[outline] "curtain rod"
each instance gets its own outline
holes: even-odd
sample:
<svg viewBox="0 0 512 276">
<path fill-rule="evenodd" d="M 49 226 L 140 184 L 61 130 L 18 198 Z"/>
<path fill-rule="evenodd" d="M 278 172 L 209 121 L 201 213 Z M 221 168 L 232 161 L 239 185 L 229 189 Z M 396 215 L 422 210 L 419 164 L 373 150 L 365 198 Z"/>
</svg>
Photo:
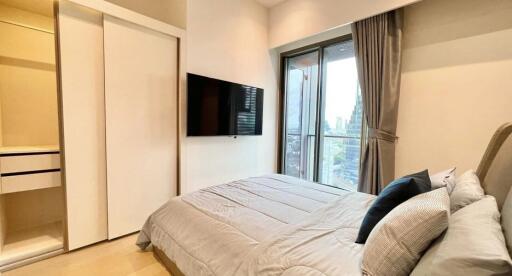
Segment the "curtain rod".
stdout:
<svg viewBox="0 0 512 276">
<path fill-rule="evenodd" d="M 2 20 L 0 20 L 0 22 L 12 25 L 17 26 L 34 30 L 50 34 L 54 34 L 54 32 L 31 26 L 14 22 Z"/>
</svg>

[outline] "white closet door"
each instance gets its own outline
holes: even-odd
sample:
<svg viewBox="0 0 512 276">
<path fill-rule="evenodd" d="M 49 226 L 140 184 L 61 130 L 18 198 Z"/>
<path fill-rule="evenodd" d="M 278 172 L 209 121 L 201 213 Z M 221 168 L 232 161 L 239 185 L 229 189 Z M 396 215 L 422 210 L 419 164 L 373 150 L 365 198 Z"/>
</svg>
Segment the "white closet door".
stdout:
<svg viewBox="0 0 512 276">
<path fill-rule="evenodd" d="M 140 230 L 149 215 L 177 193 L 177 86 L 178 44 L 176 38 L 109 16 L 104 15 L 105 88 L 108 212 L 108 235 L 110 239 Z"/>
<path fill-rule="evenodd" d="M 61 1 L 59 11 L 59 34 L 61 69 L 61 84 L 63 139 L 65 158 L 67 214 L 68 245 L 71 250 L 107 239 L 107 208 L 105 140 L 104 74 L 103 55 L 103 37 L 102 14 L 81 7 L 66 1 Z"/>
</svg>

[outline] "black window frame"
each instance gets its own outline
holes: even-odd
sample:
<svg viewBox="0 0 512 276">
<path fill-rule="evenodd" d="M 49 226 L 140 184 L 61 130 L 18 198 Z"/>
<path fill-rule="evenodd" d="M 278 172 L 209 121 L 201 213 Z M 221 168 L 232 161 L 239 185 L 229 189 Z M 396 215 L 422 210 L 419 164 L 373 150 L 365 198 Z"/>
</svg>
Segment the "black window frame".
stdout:
<svg viewBox="0 0 512 276">
<path fill-rule="evenodd" d="M 340 188 L 319 182 L 321 166 L 320 154 L 322 145 L 317 137 L 321 135 L 324 114 L 322 111 L 325 107 L 325 98 L 322 92 L 322 86 L 325 82 L 325 64 L 323 63 L 324 49 L 330 46 L 341 43 L 353 40 L 352 34 L 348 34 L 342 36 L 309 45 L 292 50 L 280 53 L 279 61 L 280 66 L 279 95 L 279 116 L 278 139 L 278 173 L 284 174 L 285 166 L 286 134 L 286 101 L 287 97 L 286 93 L 287 79 L 287 59 L 314 52 L 318 52 L 318 67 L 317 100 L 316 113 L 315 138 L 314 159 L 313 181 L 319 184 L 335 188 Z M 364 112 L 363 114 L 360 141 L 361 147 L 359 167 L 361 167 L 362 155 L 366 141 L 366 122 Z"/>
</svg>

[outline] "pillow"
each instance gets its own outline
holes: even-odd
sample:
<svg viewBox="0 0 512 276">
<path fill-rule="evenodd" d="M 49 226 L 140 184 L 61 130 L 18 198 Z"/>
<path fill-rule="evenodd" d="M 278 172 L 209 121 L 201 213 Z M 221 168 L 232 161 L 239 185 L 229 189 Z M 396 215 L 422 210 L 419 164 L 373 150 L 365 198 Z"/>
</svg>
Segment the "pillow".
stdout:
<svg viewBox="0 0 512 276">
<path fill-rule="evenodd" d="M 431 190 L 431 184 L 427 170 L 413 174 L 395 180 L 386 186 L 375 200 L 367 212 L 360 227 L 356 243 L 364 244 L 370 233 L 377 223 L 394 208 L 405 201 L 419 194 L 427 192 Z"/>
<path fill-rule="evenodd" d="M 462 175 L 456 179 L 456 183 L 454 189 L 450 195 L 451 205 L 451 209 L 452 213 L 466 206 L 483 198 L 485 194 L 483 188 L 481 187 L 479 179 L 476 174 L 474 170 L 469 170 Z"/>
<path fill-rule="evenodd" d="M 431 276 L 432 274 L 432 267 L 434 258 L 436 255 L 439 249 L 440 244 L 444 237 L 446 233 L 445 231 L 444 233 L 439 236 L 430 246 L 424 253 L 423 255 L 415 267 L 410 276 Z M 448 228 L 450 227 L 448 223 Z"/>
<path fill-rule="evenodd" d="M 452 168 L 435 174 L 430 176 L 431 183 L 432 187 L 432 189 L 437 189 L 442 187 L 446 187 L 449 194 L 452 192 L 455 185 L 455 178 L 456 180 L 455 174 L 456 168 Z"/>
<path fill-rule="evenodd" d="M 512 275 L 512 261 L 507 250 L 504 237 L 500 223 L 500 214 L 494 197 L 490 196 L 486 196 L 485 198 L 473 203 L 457 212 L 453 214 L 450 219 L 448 229 L 445 235 L 434 243 L 432 247 L 424 255 L 411 275 L 415 276 L 434 275 Z"/>
<path fill-rule="evenodd" d="M 394 209 L 385 217 L 380 221 L 370 235 L 364 249 L 362 261 L 362 270 L 364 275 L 377 276 L 394 276 L 409 275 L 420 258 L 422 253 L 429 245 L 434 240 L 447 228 L 450 212 L 450 205 L 449 196 L 446 188 L 441 188 L 430 192 L 421 194 L 414 197 L 403 203 Z"/>
</svg>

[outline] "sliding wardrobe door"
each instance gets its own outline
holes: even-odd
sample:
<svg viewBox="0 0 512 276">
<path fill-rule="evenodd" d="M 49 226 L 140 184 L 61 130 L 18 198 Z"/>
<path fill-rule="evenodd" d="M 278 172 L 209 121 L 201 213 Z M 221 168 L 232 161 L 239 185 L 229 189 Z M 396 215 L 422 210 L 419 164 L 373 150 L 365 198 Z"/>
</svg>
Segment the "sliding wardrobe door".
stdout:
<svg viewBox="0 0 512 276">
<path fill-rule="evenodd" d="M 108 210 L 108 238 L 112 239 L 139 230 L 149 215 L 177 193 L 177 112 L 178 44 L 176 38 L 106 15 L 104 21 L 105 90 L 106 125 L 107 180 Z"/>
<path fill-rule="evenodd" d="M 71 250 L 107 239 L 107 208 L 106 185 L 105 136 L 104 76 L 103 55 L 103 30 L 101 13 L 75 5 L 67 1 L 60 1 L 59 6 L 59 40 L 60 48 L 62 117 L 63 141 L 65 157 L 67 213 L 68 246 Z"/>
</svg>

